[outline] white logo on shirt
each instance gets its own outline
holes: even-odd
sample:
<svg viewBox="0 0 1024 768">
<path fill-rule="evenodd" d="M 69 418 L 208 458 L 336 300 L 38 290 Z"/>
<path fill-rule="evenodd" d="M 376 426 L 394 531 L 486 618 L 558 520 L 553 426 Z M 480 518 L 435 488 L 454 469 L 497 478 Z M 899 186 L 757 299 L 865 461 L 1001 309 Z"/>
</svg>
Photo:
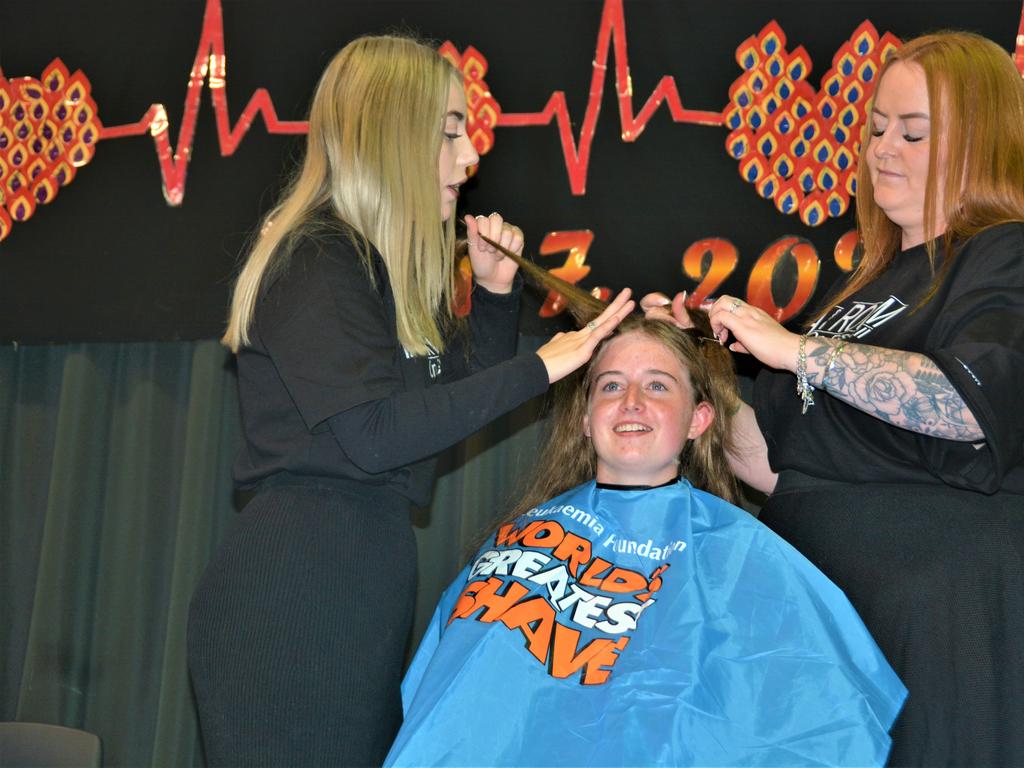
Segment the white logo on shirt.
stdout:
<svg viewBox="0 0 1024 768">
<path fill-rule="evenodd" d="M 907 305 L 891 294 L 887 300 L 875 302 L 855 301 L 849 309 L 839 304 L 810 328 L 809 335 L 861 339 L 906 310 Z"/>
<path fill-rule="evenodd" d="M 441 357 L 439 352 L 433 346 L 430 342 L 425 340 L 424 342 L 428 348 L 427 363 L 428 373 L 431 379 L 436 379 L 442 373 Z M 408 360 L 417 356 L 403 347 L 403 353 Z"/>
</svg>

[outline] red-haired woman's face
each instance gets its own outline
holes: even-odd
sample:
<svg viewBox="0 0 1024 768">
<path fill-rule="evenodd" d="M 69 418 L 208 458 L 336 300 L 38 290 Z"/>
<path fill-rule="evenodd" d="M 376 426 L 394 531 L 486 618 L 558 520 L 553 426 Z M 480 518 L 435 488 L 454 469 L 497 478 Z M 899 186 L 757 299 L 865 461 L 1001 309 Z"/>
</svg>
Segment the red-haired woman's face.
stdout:
<svg viewBox="0 0 1024 768">
<path fill-rule="evenodd" d="M 873 189 L 874 200 L 892 222 L 901 228 L 903 235 L 902 248 L 908 248 L 925 241 L 925 191 L 928 178 L 929 146 L 935 139 L 932 133 L 931 114 L 926 76 L 922 66 L 912 62 L 896 62 L 885 73 L 878 85 L 872 110 L 870 139 L 866 159 Z M 939 216 L 942 209 L 942 178 L 938 180 L 936 205 Z M 945 153 L 940 151 L 937 160 L 938 169 L 945 168 Z M 946 227 L 940 220 L 935 226 L 935 235 L 941 234 Z"/>
<path fill-rule="evenodd" d="M 605 345 L 591 369 L 593 381 L 583 428 L 585 435 L 591 438 L 597 457 L 597 481 L 623 485 L 656 485 L 674 479 L 678 473 L 678 458 L 686 441 L 702 434 L 711 423 L 714 413 L 709 403 L 695 404 L 688 373 L 675 354 L 659 342 L 640 332 L 630 332 L 615 338 Z"/>
</svg>

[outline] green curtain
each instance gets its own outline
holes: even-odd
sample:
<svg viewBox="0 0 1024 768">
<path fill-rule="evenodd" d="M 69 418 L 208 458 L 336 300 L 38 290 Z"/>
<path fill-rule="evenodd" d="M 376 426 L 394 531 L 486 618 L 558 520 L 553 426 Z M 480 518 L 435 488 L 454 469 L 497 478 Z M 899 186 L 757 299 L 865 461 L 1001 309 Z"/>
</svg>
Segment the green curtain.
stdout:
<svg viewBox="0 0 1024 768">
<path fill-rule="evenodd" d="M 239 444 L 236 383 L 230 356 L 214 341 L 9 348 L 0 349 L 0 647 L 5 655 L 0 674 L 0 719 L 53 723 L 82 728 L 102 737 L 105 766 L 185 766 L 202 764 L 196 716 L 186 669 L 185 630 L 189 598 L 203 568 L 235 511 L 229 468 Z M 511 496 L 537 441 L 536 403 L 530 403 L 444 455 L 432 506 L 413 515 L 420 544 L 420 584 L 415 639 L 422 633 L 438 595 L 462 565 L 469 548 Z"/>
</svg>

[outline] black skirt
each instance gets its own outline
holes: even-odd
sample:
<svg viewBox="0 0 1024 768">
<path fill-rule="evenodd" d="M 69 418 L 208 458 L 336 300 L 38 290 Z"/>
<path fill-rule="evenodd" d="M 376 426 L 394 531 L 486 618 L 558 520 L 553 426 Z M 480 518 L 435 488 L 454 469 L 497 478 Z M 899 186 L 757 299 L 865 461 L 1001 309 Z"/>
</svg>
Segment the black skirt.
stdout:
<svg viewBox="0 0 1024 768">
<path fill-rule="evenodd" d="M 784 471 L 777 489 L 763 508 L 759 519 L 795 546 L 846 593 L 910 693 L 893 731 L 890 766 L 1024 766 L 1024 497 L 1008 494 L 988 496 L 937 485 L 847 484 L 827 483 Z"/>
<path fill-rule="evenodd" d="M 212 766 L 315 766 L 380 765 L 401 722 L 400 686 L 403 661 L 412 619 L 416 585 L 416 549 L 406 501 L 388 492 L 359 486 L 348 488 L 299 485 L 274 487 L 257 494 L 244 510 L 207 568 L 191 602 L 188 631 L 189 666 L 196 695 L 207 762 Z"/>
</svg>

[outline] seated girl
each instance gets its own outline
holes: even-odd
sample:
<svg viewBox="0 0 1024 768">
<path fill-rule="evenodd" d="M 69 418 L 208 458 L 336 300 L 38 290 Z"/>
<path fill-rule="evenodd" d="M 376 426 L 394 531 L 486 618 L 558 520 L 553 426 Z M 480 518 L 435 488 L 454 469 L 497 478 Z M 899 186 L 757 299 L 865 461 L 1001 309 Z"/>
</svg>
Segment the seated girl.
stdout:
<svg viewBox="0 0 1024 768">
<path fill-rule="evenodd" d="M 603 344 L 580 379 L 562 391 L 531 491 L 512 518 L 500 524 L 443 596 L 403 684 L 405 721 L 385 765 L 882 765 L 889 749 L 888 732 L 907 693 L 842 593 L 797 552 L 744 511 L 718 497 L 735 498 L 735 482 L 727 471 L 728 418 L 737 401 L 729 354 L 709 337 L 710 329 L 682 331 L 667 323 L 630 318 Z"/>
</svg>

